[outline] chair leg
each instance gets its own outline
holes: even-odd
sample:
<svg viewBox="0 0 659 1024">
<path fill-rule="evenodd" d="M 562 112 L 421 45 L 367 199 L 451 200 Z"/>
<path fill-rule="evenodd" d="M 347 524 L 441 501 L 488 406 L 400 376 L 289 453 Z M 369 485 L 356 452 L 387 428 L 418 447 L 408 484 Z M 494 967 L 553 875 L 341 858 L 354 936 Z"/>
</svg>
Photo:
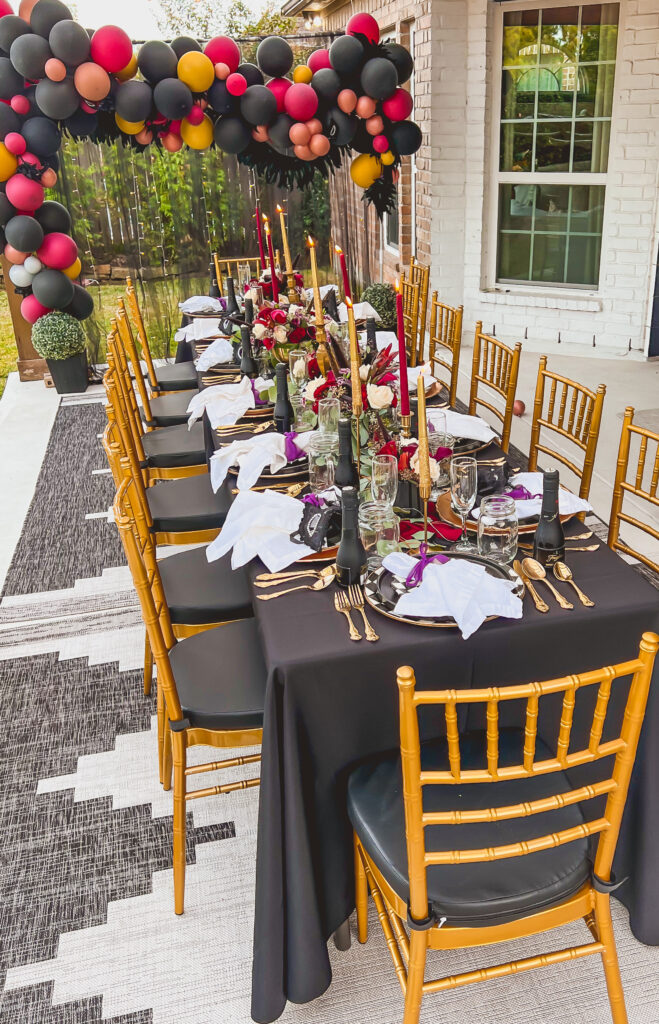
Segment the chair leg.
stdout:
<svg viewBox="0 0 659 1024">
<path fill-rule="evenodd" d="M 163 769 L 164 757 L 165 714 L 164 696 L 161 688 L 157 680 L 156 684 L 157 688 L 157 748 L 159 777 L 160 783 L 164 786 L 164 773 Z M 170 787 L 165 786 L 166 789 Z"/>
<path fill-rule="evenodd" d="M 186 735 L 184 730 L 170 731 L 172 743 L 173 761 L 173 866 L 175 914 L 180 915 L 184 913 L 184 899 L 186 856 L 186 777 L 185 773 L 186 763 Z"/>
<path fill-rule="evenodd" d="M 410 938 L 410 956 L 407 980 L 403 1024 L 418 1024 L 422 1000 L 427 944 L 427 932 L 412 930 Z"/>
<path fill-rule="evenodd" d="M 595 893 L 595 917 L 598 934 L 606 949 L 601 953 L 612 1016 L 613 1024 L 628 1024 L 628 1021 L 615 941 L 610 910 L 610 898 L 607 894 Z"/>
<path fill-rule="evenodd" d="M 358 844 L 356 835 L 354 835 L 355 891 L 356 889 L 356 903 L 358 934 L 359 943 L 366 943 L 368 936 L 368 884 L 364 866 L 358 848 Z"/>
<path fill-rule="evenodd" d="M 148 633 L 145 633 L 144 676 L 144 693 L 146 696 L 150 695 L 151 691 L 153 671 L 153 657 L 149 640 Z"/>
<path fill-rule="evenodd" d="M 165 791 L 170 791 L 172 783 L 172 737 L 168 719 L 165 718 L 163 742 L 162 745 L 161 776 L 161 782 Z"/>
</svg>

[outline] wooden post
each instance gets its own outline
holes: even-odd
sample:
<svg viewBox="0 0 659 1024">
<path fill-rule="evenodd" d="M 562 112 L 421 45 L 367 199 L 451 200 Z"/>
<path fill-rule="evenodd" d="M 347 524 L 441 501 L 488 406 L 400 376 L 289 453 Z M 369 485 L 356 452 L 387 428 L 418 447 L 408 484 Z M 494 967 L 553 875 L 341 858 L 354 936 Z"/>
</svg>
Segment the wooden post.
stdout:
<svg viewBox="0 0 659 1024">
<path fill-rule="evenodd" d="M 25 381 L 42 379 L 47 369 L 46 361 L 40 357 L 34 348 L 31 341 L 31 326 L 25 321 L 20 312 L 21 297 L 15 290 L 9 279 L 9 271 L 10 265 L 4 256 L 0 256 L 5 288 L 12 321 L 18 354 L 18 368 L 20 380 Z"/>
</svg>

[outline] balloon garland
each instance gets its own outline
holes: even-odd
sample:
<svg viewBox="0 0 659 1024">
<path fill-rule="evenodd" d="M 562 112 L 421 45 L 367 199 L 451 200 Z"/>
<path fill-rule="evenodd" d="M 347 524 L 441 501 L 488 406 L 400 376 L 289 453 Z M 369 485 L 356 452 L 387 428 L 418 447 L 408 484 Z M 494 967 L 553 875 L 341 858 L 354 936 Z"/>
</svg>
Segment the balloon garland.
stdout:
<svg viewBox="0 0 659 1024">
<path fill-rule="evenodd" d="M 153 143 L 174 154 L 185 145 L 200 152 L 216 146 L 270 181 L 288 189 L 308 185 L 317 171 L 326 176 L 354 150 L 349 173 L 381 216 L 395 205 L 395 189 L 401 157 L 415 153 L 421 143 L 421 130 L 409 119 L 414 103 L 405 87 L 414 69 L 410 53 L 397 43 L 381 43 L 378 23 L 369 13 L 352 15 L 343 34 L 294 68 L 294 52 L 286 40 L 276 35 L 260 41 L 255 64 L 244 62 L 237 42 L 221 35 L 202 45 L 189 37 L 145 42 L 135 54 L 129 34 L 111 24 L 88 34 L 61 0 L 22 0 L 17 16 L 5 0 L 0 0 L 0 242 L 10 266 L 9 279 L 23 297 L 21 313 L 30 324 L 51 310 L 63 310 L 82 320 L 93 313 L 93 299 L 77 281 L 81 266 L 68 212 L 60 203 L 45 200 L 45 189 L 56 185 L 62 132 L 100 142 L 121 138 L 125 145 L 141 150 Z"/>
</svg>

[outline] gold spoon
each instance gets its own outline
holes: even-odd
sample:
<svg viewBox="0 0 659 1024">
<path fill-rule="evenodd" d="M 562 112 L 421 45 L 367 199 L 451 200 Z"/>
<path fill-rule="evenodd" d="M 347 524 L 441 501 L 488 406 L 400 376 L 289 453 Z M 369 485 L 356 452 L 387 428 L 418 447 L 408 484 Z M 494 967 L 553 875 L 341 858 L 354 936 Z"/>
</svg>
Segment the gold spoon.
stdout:
<svg viewBox="0 0 659 1024">
<path fill-rule="evenodd" d="M 321 578 L 317 580 L 312 584 L 308 584 L 294 587 L 273 594 L 263 595 L 257 595 L 257 599 L 264 601 L 274 599 L 297 590 L 310 590 L 319 591 L 324 589 L 330 585 L 333 581 L 333 576 L 331 577 Z"/>
<path fill-rule="evenodd" d="M 594 607 L 595 603 L 583 592 L 573 579 L 573 575 L 571 570 L 564 562 L 558 561 L 553 568 L 554 576 L 560 580 L 571 584 L 578 596 L 582 604 L 587 607 Z"/>
<path fill-rule="evenodd" d="M 216 428 L 216 432 L 220 437 L 224 434 L 241 433 L 251 433 L 256 434 L 261 433 L 274 426 L 273 421 L 270 421 L 254 426 L 250 424 L 238 424 L 230 426 Z"/>
<path fill-rule="evenodd" d="M 521 562 L 516 558 L 513 563 L 513 568 L 522 581 L 526 589 L 529 593 L 535 605 L 536 609 L 540 612 L 545 613 L 549 612 L 549 607 L 545 601 L 540 597 L 523 568 Z"/>
<path fill-rule="evenodd" d="M 302 482 L 293 485 L 289 485 L 281 483 L 279 484 L 274 483 L 269 485 L 256 486 L 249 489 L 257 492 L 264 492 L 270 490 L 282 492 L 292 497 L 296 497 L 308 486 L 308 482 Z M 238 495 L 241 489 L 233 488 L 231 492 L 234 495 Z"/>
<path fill-rule="evenodd" d="M 568 610 L 573 609 L 574 605 L 564 598 L 554 586 L 547 577 L 545 567 L 535 559 L 526 557 L 522 560 L 522 567 L 531 579 L 544 582 L 548 587 L 561 607 Z"/>
<path fill-rule="evenodd" d="M 255 579 L 254 585 L 261 587 L 269 587 L 273 585 L 277 582 L 288 582 L 295 581 L 298 577 L 311 576 L 318 578 L 334 577 L 336 569 L 334 565 L 330 565 L 320 570 L 316 569 L 312 569 L 301 571 L 295 571 L 287 573 L 266 573 L 258 575 Z"/>
</svg>

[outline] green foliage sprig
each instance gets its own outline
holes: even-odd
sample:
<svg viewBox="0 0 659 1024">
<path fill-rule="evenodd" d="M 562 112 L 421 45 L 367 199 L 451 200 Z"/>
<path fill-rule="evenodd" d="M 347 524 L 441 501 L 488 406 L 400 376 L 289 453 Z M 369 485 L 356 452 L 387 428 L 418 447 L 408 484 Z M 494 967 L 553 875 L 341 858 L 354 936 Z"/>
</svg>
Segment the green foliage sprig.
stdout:
<svg viewBox="0 0 659 1024">
<path fill-rule="evenodd" d="M 361 296 L 361 301 L 370 303 L 380 316 L 382 329 L 387 330 L 396 330 L 396 306 L 395 291 L 390 284 L 377 283 L 371 285 L 365 289 Z"/>
</svg>

